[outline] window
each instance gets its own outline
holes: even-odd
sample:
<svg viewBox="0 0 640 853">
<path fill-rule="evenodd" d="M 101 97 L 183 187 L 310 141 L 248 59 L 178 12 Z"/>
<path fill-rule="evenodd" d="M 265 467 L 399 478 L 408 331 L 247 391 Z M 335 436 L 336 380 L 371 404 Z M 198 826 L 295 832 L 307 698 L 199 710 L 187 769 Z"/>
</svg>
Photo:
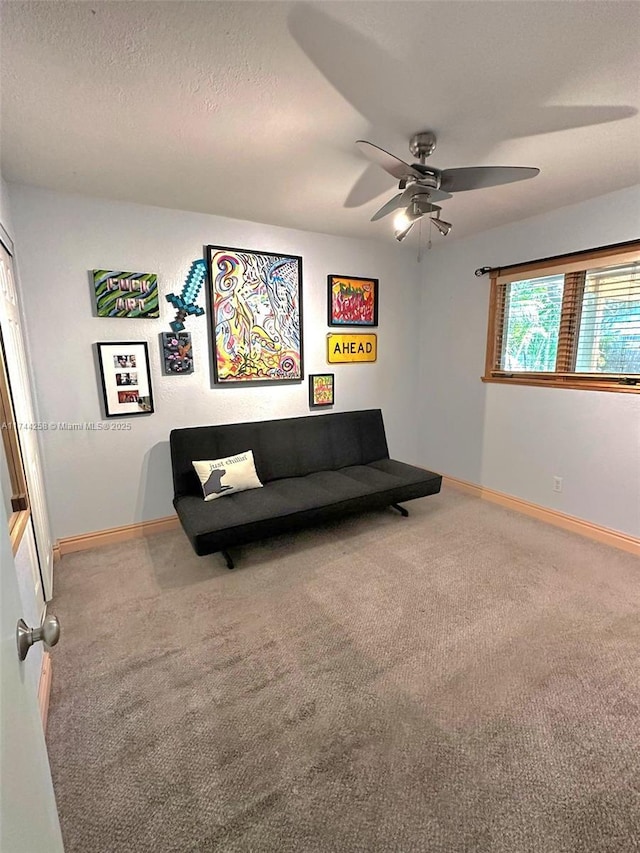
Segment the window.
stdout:
<svg viewBox="0 0 640 853">
<path fill-rule="evenodd" d="M 565 256 L 497 270 L 492 274 L 487 356 L 484 380 L 488 381 L 634 392 L 640 392 L 640 241 L 604 249 Z"/>
</svg>

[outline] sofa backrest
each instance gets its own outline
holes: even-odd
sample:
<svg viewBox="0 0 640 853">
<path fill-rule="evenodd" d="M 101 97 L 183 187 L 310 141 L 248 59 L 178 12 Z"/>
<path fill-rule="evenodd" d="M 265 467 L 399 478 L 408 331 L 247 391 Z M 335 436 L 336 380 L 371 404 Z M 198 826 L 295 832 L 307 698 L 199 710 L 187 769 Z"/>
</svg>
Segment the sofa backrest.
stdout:
<svg viewBox="0 0 640 853">
<path fill-rule="evenodd" d="M 201 487 L 192 465 L 193 460 L 213 460 L 238 454 L 248 450 L 253 450 L 258 476 L 262 482 L 289 477 L 300 476 L 317 471 L 338 469 L 346 466 L 366 464 L 389 456 L 381 410 L 375 409 L 255 422 L 175 429 L 170 433 L 170 443 L 175 497 L 190 494 L 201 495 Z"/>
</svg>

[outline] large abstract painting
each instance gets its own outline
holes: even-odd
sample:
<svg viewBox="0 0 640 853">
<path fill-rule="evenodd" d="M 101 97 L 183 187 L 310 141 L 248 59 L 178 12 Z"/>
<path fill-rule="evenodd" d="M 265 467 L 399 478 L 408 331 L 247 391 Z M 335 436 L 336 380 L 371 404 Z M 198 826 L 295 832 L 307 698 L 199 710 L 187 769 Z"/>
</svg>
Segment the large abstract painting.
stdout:
<svg viewBox="0 0 640 853">
<path fill-rule="evenodd" d="M 302 259 L 298 256 L 288 256 L 256 251 L 215 246 L 207 246 L 212 318 L 214 379 L 216 383 L 270 381 L 301 381 L 303 377 L 302 317 Z"/>
</svg>

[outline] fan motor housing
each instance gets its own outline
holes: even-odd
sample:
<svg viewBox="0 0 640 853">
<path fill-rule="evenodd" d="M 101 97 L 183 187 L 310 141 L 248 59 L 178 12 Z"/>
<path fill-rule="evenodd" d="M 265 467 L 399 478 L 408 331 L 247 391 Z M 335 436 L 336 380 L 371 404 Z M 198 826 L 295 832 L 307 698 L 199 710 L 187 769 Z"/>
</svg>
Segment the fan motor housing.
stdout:
<svg viewBox="0 0 640 853">
<path fill-rule="evenodd" d="M 421 169 L 422 178 L 417 179 L 416 184 L 419 186 L 423 186 L 429 188 L 436 189 L 440 189 L 441 178 L 440 173 L 436 170 L 429 170 L 425 169 L 424 171 Z"/>
<path fill-rule="evenodd" d="M 436 137 L 434 133 L 430 131 L 424 131 L 415 134 L 410 138 L 409 148 L 412 155 L 419 158 L 423 163 L 425 158 L 430 156 L 436 148 Z"/>
</svg>

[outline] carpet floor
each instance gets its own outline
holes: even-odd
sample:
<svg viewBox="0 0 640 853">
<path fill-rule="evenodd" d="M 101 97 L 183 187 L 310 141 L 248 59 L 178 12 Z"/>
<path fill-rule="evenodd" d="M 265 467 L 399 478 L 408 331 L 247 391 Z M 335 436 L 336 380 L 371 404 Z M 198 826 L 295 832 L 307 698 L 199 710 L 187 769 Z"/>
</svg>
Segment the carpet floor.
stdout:
<svg viewBox="0 0 640 853">
<path fill-rule="evenodd" d="M 231 573 L 220 556 L 197 558 L 180 531 L 64 557 L 57 569 L 54 608 L 63 625 L 61 643 L 53 652 L 54 674 L 47 739 L 66 853 L 388 853 L 629 853 L 640 848 L 640 564 L 636 558 L 452 490 L 409 503 L 409 519 L 385 510 L 245 547 Z"/>
</svg>

